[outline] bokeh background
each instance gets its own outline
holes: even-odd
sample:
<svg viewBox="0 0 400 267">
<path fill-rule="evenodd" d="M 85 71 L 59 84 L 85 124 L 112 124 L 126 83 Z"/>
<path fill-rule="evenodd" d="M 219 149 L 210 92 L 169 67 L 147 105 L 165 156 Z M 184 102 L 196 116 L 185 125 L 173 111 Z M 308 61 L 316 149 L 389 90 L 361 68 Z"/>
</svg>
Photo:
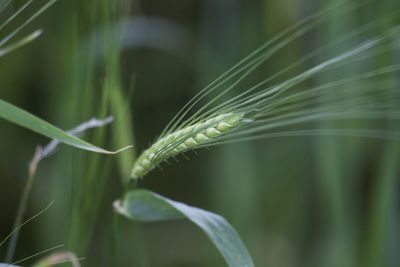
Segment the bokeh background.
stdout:
<svg viewBox="0 0 400 267">
<path fill-rule="evenodd" d="M 52 207 L 41 216 L 23 227 L 17 249 L 17 260 L 60 244 L 84 258 L 82 266 L 137 266 L 178 267 L 225 266 L 221 256 L 201 231 L 189 222 L 181 221 L 145 225 L 115 218 L 111 204 L 124 190 L 121 182 L 130 166 L 120 158 L 128 159 L 147 147 L 184 103 L 236 62 L 276 34 L 332 1 L 270 0 L 136 0 L 59 0 L 51 9 L 29 26 L 25 33 L 41 27 L 45 33 L 37 41 L 0 59 L 0 97 L 21 107 L 67 130 L 90 118 L 119 114 L 120 123 L 84 135 L 85 139 L 106 147 L 120 147 L 131 139 L 136 148 L 117 156 L 100 156 L 63 146 L 52 156 L 40 164 L 29 202 L 27 216 L 32 216 L 54 200 Z M 187 154 L 190 160 L 182 159 L 153 172 L 137 186 L 152 190 L 170 198 L 221 214 L 235 227 L 252 255 L 257 266 L 291 267 L 304 266 L 370 266 L 399 266 L 398 255 L 400 250 L 399 177 L 400 144 L 394 141 L 343 137 L 284 137 L 222 146 Z M 0 210 L 0 237 L 6 236 L 11 230 L 19 199 L 26 180 L 28 164 L 37 144 L 46 144 L 49 140 L 0 120 Z M 312 35 L 295 42 L 253 75 L 252 79 L 260 80 L 315 48 L 317 39 L 333 40 L 374 18 L 383 17 L 399 7 L 398 1 L 385 0 L 346 17 L 331 15 L 330 24 L 323 25 Z M 1 14 L 2 20 L 25 1 L 16 1 Z M 25 13 L 30 14 L 44 3 L 36 1 Z M 388 64 L 394 64 L 398 55 L 393 54 Z M 5 246 L 0 248 L 0 255 L 4 256 Z"/>
</svg>

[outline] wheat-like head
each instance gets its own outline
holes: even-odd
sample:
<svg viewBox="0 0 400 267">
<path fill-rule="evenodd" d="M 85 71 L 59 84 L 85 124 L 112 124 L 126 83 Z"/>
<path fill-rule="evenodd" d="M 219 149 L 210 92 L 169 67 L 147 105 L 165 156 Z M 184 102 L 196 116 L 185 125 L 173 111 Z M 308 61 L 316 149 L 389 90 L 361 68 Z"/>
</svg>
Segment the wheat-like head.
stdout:
<svg viewBox="0 0 400 267">
<path fill-rule="evenodd" d="M 216 141 L 221 137 L 239 126 L 246 121 L 243 113 L 228 113 L 224 114 L 221 114 L 207 120 L 193 124 L 169 134 L 163 137 L 156 142 L 149 148 L 142 153 L 134 165 L 131 175 L 134 179 L 139 178 L 144 176 L 162 162 L 181 153 L 185 152 Z"/>
<path fill-rule="evenodd" d="M 394 52 L 400 50 L 395 41 L 400 31 L 398 25 L 385 32 L 376 33 L 381 25 L 388 22 L 389 18 L 379 18 L 359 27 L 337 39 L 322 45 L 297 61 L 232 97 L 231 93 L 263 63 L 295 40 L 313 32 L 319 24 L 326 22 L 328 15 L 339 6 L 333 5 L 319 11 L 281 33 L 245 58 L 192 98 L 173 118 L 156 142 L 143 152 L 134 165 L 131 176 L 136 179 L 144 176 L 161 163 L 172 157 L 190 150 L 231 142 L 270 137 L 321 134 L 328 134 L 371 137 L 378 138 L 399 138 L 398 133 L 376 128 L 343 127 L 328 130 L 314 129 L 309 124 L 323 121 L 380 120 L 400 120 L 399 104 L 400 98 L 398 82 L 395 77 L 400 70 L 400 64 L 387 63 L 377 67 L 375 60 L 377 56 Z M 333 78 L 315 86 L 308 84 L 320 75 L 328 73 L 333 77 L 336 71 L 352 69 L 359 71 L 345 73 L 339 78 Z M 336 47 L 355 42 L 359 44 L 345 48 L 328 58 L 323 57 Z M 348 15 L 361 6 L 346 4 L 340 15 Z M 305 67 L 303 71 L 288 78 L 283 76 L 300 67 Z M 287 128 L 300 125 L 308 127 L 299 129 Z M 350 97 L 343 100 L 343 95 Z"/>
</svg>

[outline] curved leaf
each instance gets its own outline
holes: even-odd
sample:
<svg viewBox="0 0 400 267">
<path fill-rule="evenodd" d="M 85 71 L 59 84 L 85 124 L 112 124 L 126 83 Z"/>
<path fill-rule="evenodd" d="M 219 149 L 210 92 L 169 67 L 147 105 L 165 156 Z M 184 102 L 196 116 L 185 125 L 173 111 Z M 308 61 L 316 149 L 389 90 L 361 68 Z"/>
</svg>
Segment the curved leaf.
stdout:
<svg viewBox="0 0 400 267">
<path fill-rule="evenodd" d="M 116 211 L 128 218 L 133 220 L 145 222 L 159 221 L 183 218 L 187 218 L 203 230 L 206 234 L 216 246 L 230 267 L 253 267 L 254 265 L 248 252 L 237 233 L 229 223 L 222 217 L 216 214 L 178 202 L 169 199 L 149 191 L 145 190 L 135 190 L 128 193 L 122 201 L 116 201 L 114 204 Z"/>
<path fill-rule="evenodd" d="M 66 144 L 85 150 L 101 153 L 109 154 L 113 154 L 117 153 L 126 148 L 121 149 L 117 151 L 109 151 L 91 144 L 62 130 L 55 126 L 39 118 L 34 115 L 11 104 L 0 99 L 0 118 L 2 118 L 16 124 L 29 129 L 50 138 L 55 139 Z"/>
</svg>

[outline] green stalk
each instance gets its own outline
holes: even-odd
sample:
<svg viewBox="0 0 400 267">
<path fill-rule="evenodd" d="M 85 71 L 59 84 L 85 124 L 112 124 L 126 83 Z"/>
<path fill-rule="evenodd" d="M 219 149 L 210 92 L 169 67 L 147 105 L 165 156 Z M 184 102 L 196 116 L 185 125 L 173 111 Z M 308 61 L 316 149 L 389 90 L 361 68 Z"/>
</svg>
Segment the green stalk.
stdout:
<svg viewBox="0 0 400 267">
<path fill-rule="evenodd" d="M 7 248 L 6 257 L 6 262 L 10 264 L 13 260 L 15 250 L 20 232 L 20 227 L 23 221 L 32 187 L 36 174 L 39 163 L 45 158 L 49 156 L 54 153 L 57 147 L 61 142 L 57 140 L 52 140 L 48 145 L 43 148 L 40 146 L 38 146 L 31 161 L 30 162 L 28 170 L 28 177 L 24 187 L 23 193 L 18 207 L 13 229 L 15 229 L 11 237 Z M 93 128 L 101 127 L 111 122 L 113 118 L 108 118 L 104 120 L 93 119 L 79 125 L 75 128 L 68 131 L 69 134 L 74 135 L 79 135 L 88 129 Z"/>
<path fill-rule="evenodd" d="M 398 244 L 399 236 L 396 231 L 398 224 L 396 200 L 398 192 L 399 181 L 398 179 L 400 171 L 399 159 L 400 159 L 400 141 L 391 141 L 386 144 L 383 154 L 379 167 L 377 175 L 376 175 L 369 192 L 370 196 L 368 206 L 370 211 L 367 218 L 367 227 L 366 236 L 362 260 L 362 265 L 367 267 L 382 266 L 397 266 L 397 262 L 393 262 L 397 255 L 391 255 L 390 248 Z M 391 62 L 396 56 L 395 52 L 394 54 L 378 59 L 386 62 Z M 395 124 L 389 124 L 387 128 L 392 129 L 396 132 L 400 131 L 399 125 Z M 387 3 L 386 7 L 381 10 L 389 10 L 394 7 Z M 396 84 L 400 85 L 400 81 L 397 77 Z M 384 25 L 390 27 L 393 25 Z M 395 46 L 396 44 L 390 44 Z"/>
<path fill-rule="evenodd" d="M 7 248 L 6 255 L 5 259 L 6 263 L 12 263 L 15 251 L 15 250 L 20 232 L 20 229 L 17 228 L 22 222 L 27 209 L 28 202 L 35 176 L 37 168 L 38 161 L 40 157 L 41 153 L 41 149 L 42 148 L 38 147 L 31 162 L 30 163 L 29 167 L 27 180 L 25 184 L 23 192 L 18 206 L 17 212 L 14 223 L 13 228 L 14 229 L 17 229 L 10 239 Z"/>
<path fill-rule="evenodd" d="M 355 266 L 356 262 L 355 258 L 357 234 L 355 222 L 355 194 L 351 192 L 349 185 L 352 181 L 354 170 L 354 165 L 348 165 L 347 162 L 358 162 L 360 158 L 359 148 L 360 141 L 336 136 L 318 137 L 320 148 L 318 152 L 319 162 L 320 166 L 319 170 L 321 179 L 320 184 L 323 195 L 323 199 L 326 203 L 326 218 L 329 222 L 326 231 L 326 244 L 325 259 L 320 264 L 327 266 L 339 266 L 348 267 Z M 343 18 L 332 12 L 329 19 L 330 24 L 324 29 L 325 37 L 332 39 L 339 38 L 344 31 L 354 23 L 351 18 Z M 342 68 L 341 72 L 331 73 L 320 77 L 322 80 L 331 78 L 338 79 L 346 72 L 351 73 L 355 71 L 351 68 Z M 325 97 L 334 99 L 339 94 L 345 99 L 351 99 L 355 97 L 352 93 L 344 90 Z M 338 122 L 321 122 L 320 128 L 325 129 L 338 127 Z M 351 47 L 353 45 L 350 40 L 342 43 L 344 46 L 348 45 Z M 343 47 L 337 46 L 334 51 L 340 51 Z M 337 101 L 339 107 L 340 102 Z"/>
<path fill-rule="evenodd" d="M 400 172 L 400 168 L 398 163 L 400 158 L 400 149 L 399 142 L 390 142 L 388 144 L 381 162 L 381 168 L 371 188 L 371 205 L 370 207 L 371 211 L 368 219 L 366 247 L 365 253 L 363 259 L 363 266 L 369 267 L 380 266 L 393 266 L 398 263 L 391 262 L 388 258 L 391 241 L 397 239 L 395 231 L 396 227 L 393 223 L 393 219 L 396 214 L 396 197 L 398 182 L 397 178 Z"/>
</svg>

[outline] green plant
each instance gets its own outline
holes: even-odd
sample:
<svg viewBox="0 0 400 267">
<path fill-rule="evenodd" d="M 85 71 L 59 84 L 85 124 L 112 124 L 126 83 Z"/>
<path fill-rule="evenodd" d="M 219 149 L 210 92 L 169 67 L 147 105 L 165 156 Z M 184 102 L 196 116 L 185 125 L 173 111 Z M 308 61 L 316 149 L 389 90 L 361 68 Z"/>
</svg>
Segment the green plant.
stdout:
<svg viewBox="0 0 400 267">
<path fill-rule="evenodd" d="M 148 191 L 134 188 L 137 182 L 127 179 L 129 163 L 133 166 L 130 177 L 136 180 L 143 177 L 159 165 L 188 151 L 233 142 L 288 136 L 309 135 L 338 135 L 391 139 L 398 140 L 398 132 L 381 127 L 350 127 L 345 123 L 354 120 L 376 121 L 380 120 L 399 121 L 398 99 L 398 84 L 392 76 L 400 70 L 400 65 L 383 63 L 380 67 L 367 64 L 378 56 L 390 52 L 393 41 L 398 36 L 399 28 L 395 26 L 376 35 L 374 31 L 386 23 L 391 22 L 391 18 L 380 18 L 360 27 L 336 40 L 323 45 L 264 80 L 249 86 L 242 83 L 247 79 L 269 59 L 294 41 L 305 36 L 327 21 L 332 13 L 337 12 L 341 15 L 350 15 L 361 6 L 351 4 L 335 4 L 321 10 L 283 32 L 248 56 L 195 96 L 176 114 L 157 140 L 137 158 L 132 154 L 120 155 L 120 173 L 122 177 L 124 195 L 114 204 L 115 212 L 129 219 L 144 222 L 187 218 L 200 227 L 217 247 L 229 266 L 254 266 L 253 261 L 236 232 L 226 220 L 215 214 L 177 202 Z M 114 144 L 120 147 L 122 142 L 134 143 L 130 117 L 126 115 L 129 105 L 124 102 L 119 75 L 118 43 L 114 43 L 108 38 L 106 55 L 107 66 L 100 113 L 106 114 L 108 102 L 117 119 L 113 131 L 127 134 L 114 135 Z M 82 140 L 69 132 L 60 129 L 0 99 L 0 117 L 63 143 L 82 149 L 100 153 L 111 154 L 122 151 L 111 152 Z M 77 250 L 82 253 L 87 250 L 90 234 L 80 240 L 80 234 L 84 231 L 79 220 L 82 214 L 92 221 L 96 221 L 104 186 L 104 179 L 96 180 L 98 167 L 105 168 L 97 157 L 92 160 L 87 172 L 88 182 L 77 197 L 76 223 L 73 227 L 72 244 L 83 243 Z M 366 64 L 365 68 L 357 73 L 348 73 L 340 78 L 334 77 L 317 85 L 306 84 L 313 79 L 358 64 Z M 2 55 L 36 38 L 39 32 L 35 32 L 12 46 L 3 49 Z M 326 52 L 355 40 L 358 44 L 345 47 L 338 53 L 324 57 Z M 99 194 L 89 201 L 95 202 L 91 208 L 85 197 L 90 189 L 95 191 L 99 183 Z M 314 123 L 337 121 L 342 123 L 331 128 L 319 129 Z M 339 93 L 339 89 L 353 94 L 348 100 Z M 248 89 L 232 95 L 233 91 L 244 86 Z M 16 226 L 21 224 L 22 215 L 17 215 Z M 90 70 L 87 88 L 92 88 Z M 34 171 L 30 171 L 29 185 L 33 180 Z M 50 1 L 38 14 L 44 10 L 55 1 Z M 110 20 L 104 7 L 105 20 Z M 27 202 L 25 193 L 22 202 Z M 24 213 L 25 203 L 20 210 Z"/>
</svg>

